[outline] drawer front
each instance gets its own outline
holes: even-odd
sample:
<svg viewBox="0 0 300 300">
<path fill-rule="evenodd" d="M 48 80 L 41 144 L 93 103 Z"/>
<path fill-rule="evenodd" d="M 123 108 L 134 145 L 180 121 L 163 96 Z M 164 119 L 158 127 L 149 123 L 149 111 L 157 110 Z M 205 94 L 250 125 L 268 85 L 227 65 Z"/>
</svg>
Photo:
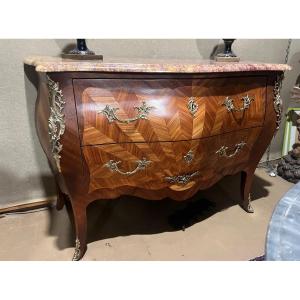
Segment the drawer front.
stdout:
<svg viewBox="0 0 300 300">
<path fill-rule="evenodd" d="M 89 169 L 90 175 L 90 183 L 89 192 L 102 188 L 135 187 L 151 190 L 156 190 L 164 188 L 181 189 L 188 188 L 197 182 L 213 180 L 218 175 L 224 171 L 234 168 L 242 168 L 248 162 L 250 151 L 262 128 L 252 128 L 219 136 L 195 140 L 178 142 L 128 143 L 83 147 L 83 153 Z"/>
<path fill-rule="evenodd" d="M 149 79 L 145 80 L 125 79 L 74 79 L 74 86 L 81 140 L 82 145 L 92 145 L 113 143 L 130 142 L 176 141 L 196 139 L 233 131 L 262 125 L 265 111 L 265 89 L 266 79 L 261 77 L 251 77 L 246 78 L 186 79 L 179 80 L 173 79 Z"/>
<path fill-rule="evenodd" d="M 246 128 L 250 128 L 258 126 L 262 126 L 265 114 L 266 88 L 266 77 L 246 77 L 244 78 L 222 78 L 203 80 L 194 80 L 192 92 L 196 99 L 200 99 L 200 104 L 205 112 L 203 118 L 204 122 L 200 135 L 205 137 L 222 133 L 229 132 Z"/>
</svg>

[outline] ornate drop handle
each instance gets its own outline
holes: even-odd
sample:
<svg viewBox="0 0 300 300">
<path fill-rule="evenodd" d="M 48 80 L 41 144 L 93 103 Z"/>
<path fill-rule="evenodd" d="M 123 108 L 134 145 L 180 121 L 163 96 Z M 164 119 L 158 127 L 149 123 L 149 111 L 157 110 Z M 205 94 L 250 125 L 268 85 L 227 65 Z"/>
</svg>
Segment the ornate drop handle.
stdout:
<svg viewBox="0 0 300 300">
<path fill-rule="evenodd" d="M 128 176 L 132 175 L 136 173 L 140 170 L 144 170 L 151 162 L 152 161 L 148 161 L 146 158 L 142 158 L 142 160 L 136 160 L 137 166 L 133 171 L 122 172 L 118 167 L 118 165 L 122 162 L 120 161 L 108 160 L 110 161 L 103 165 L 108 168 L 113 172 L 117 172 L 122 175 Z"/>
<path fill-rule="evenodd" d="M 135 117 L 122 120 L 116 115 L 116 111 L 120 109 L 118 108 L 114 108 L 108 105 L 106 105 L 104 109 L 96 113 L 103 113 L 107 118 L 110 124 L 111 122 L 117 121 L 121 123 L 125 123 L 128 124 L 128 123 L 136 121 L 140 119 L 147 119 L 149 113 L 151 109 L 153 109 L 156 107 L 148 106 L 147 107 L 146 102 L 143 101 L 141 106 L 137 107 L 133 107 L 138 111 L 138 113 Z"/>
<path fill-rule="evenodd" d="M 236 108 L 234 105 L 233 101 L 230 97 L 226 97 L 223 104 L 226 108 L 228 112 L 241 112 L 249 108 L 252 101 L 254 101 L 254 98 L 250 98 L 247 93 L 247 95 L 243 97 L 242 98 L 243 102 L 243 106 L 240 108 Z"/>
<path fill-rule="evenodd" d="M 242 142 L 239 143 L 235 145 L 235 151 L 231 154 L 228 155 L 227 153 L 228 147 L 224 146 L 222 146 L 217 152 L 216 150 L 216 154 L 219 154 L 220 157 L 224 157 L 229 158 L 233 157 L 238 154 L 241 150 L 246 144 L 246 143 L 242 141 Z"/>
<path fill-rule="evenodd" d="M 180 175 L 167 177 L 165 179 L 170 183 L 174 183 L 184 185 L 188 183 L 192 178 L 198 175 L 199 175 L 199 171 L 197 171 L 191 174 Z"/>
</svg>

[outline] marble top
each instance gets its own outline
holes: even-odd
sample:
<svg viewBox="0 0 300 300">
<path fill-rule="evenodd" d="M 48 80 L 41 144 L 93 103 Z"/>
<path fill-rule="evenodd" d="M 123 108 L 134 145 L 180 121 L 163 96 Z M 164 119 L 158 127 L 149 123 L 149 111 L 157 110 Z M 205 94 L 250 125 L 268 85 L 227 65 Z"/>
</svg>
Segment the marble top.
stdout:
<svg viewBox="0 0 300 300">
<path fill-rule="evenodd" d="M 223 72 L 263 71 L 282 71 L 291 70 L 290 66 L 283 64 L 264 63 L 254 62 L 246 62 L 242 61 L 238 62 L 216 62 L 212 60 L 182 60 L 160 59 L 138 59 L 104 58 L 103 62 L 95 60 L 85 61 L 87 60 L 76 60 L 64 59 L 60 57 L 32 56 L 24 60 L 24 64 L 35 66 L 37 72 L 54 72 L 77 71 L 117 72 L 135 72 L 158 73 L 200 73 Z"/>
</svg>

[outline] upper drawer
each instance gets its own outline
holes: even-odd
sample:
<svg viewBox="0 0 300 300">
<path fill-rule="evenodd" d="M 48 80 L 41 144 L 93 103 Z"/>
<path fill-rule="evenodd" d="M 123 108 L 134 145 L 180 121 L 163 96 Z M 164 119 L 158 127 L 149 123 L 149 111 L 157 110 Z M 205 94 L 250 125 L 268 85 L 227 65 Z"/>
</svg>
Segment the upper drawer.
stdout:
<svg viewBox="0 0 300 300">
<path fill-rule="evenodd" d="M 189 140 L 262 125 L 265 111 L 266 77 L 244 77 L 242 78 L 187 79 L 77 79 L 73 80 L 78 115 L 80 135 L 82 145 L 88 145 L 127 142 L 170 141 Z"/>
</svg>

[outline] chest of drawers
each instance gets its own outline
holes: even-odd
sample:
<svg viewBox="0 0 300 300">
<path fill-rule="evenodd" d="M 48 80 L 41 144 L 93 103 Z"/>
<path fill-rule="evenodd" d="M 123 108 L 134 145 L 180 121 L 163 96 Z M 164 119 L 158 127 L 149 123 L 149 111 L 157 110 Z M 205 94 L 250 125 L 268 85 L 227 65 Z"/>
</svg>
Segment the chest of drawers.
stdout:
<svg viewBox="0 0 300 300">
<path fill-rule="evenodd" d="M 75 62 L 46 58 L 28 58 L 25 63 L 35 66 L 39 74 L 39 91 L 36 107 L 36 127 L 41 144 L 48 159 L 57 183 L 58 195 L 57 209 L 63 208 L 65 201 L 70 201 L 73 211 L 77 236 L 74 260 L 81 259 L 87 248 L 86 239 L 87 231 L 86 209 L 89 203 L 98 199 L 113 199 L 125 194 L 153 200 L 168 198 L 176 200 L 186 200 L 198 191 L 210 187 L 224 176 L 241 172 L 242 180 L 240 205 L 248 212 L 252 212 L 249 194 L 254 171 L 280 123 L 281 113 L 281 104 L 279 88 L 283 72 L 289 68 L 285 65 L 231 63 L 233 64 L 167 62 L 157 63 L 115 63 Z"/>
</svg>

